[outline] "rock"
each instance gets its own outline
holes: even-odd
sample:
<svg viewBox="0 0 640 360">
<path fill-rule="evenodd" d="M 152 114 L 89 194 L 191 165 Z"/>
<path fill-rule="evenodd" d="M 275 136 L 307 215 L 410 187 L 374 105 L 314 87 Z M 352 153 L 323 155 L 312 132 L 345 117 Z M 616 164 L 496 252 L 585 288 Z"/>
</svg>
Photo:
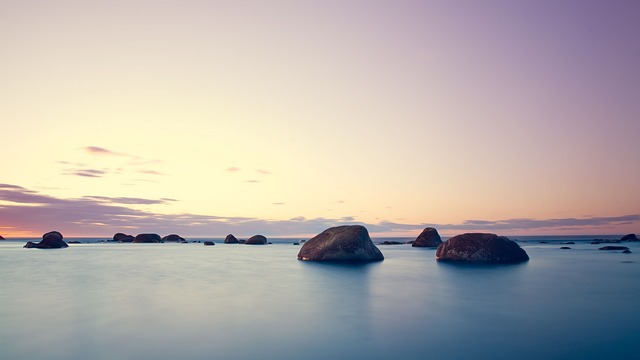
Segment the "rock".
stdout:
<svg viewBox="0 0 640 360">
<path fill-rule="evenodd" d="M 186 241 L 185 239 L 180 236 L 176 234 L 171 234 L 162 238 L 161 241 L 166 242 L 177 242 Z"/>
<path fill-rule="evenodd" d="M 207 246 L 212 246 L 216 244 L 212 241 L 204 241 L 204 245 Z"/>
<path fill-rule="evenodd" d="M 0 235 L 0 240 L 5 240 L 5 238 Z"/>
<path fill-rule="evenodd" d="M 373 243 L 365 227 L 358 225 L 347 225 L 329 228 L 306 242 L 300 250 L 297 257 L 299 260 L 322 261 L 379 261 L 384 260 L 384 256 L 380 251 Z"/>
<path fill-rule="evenodd" d="M 245 244 L 250 245 L 263 245 L 267 244 L 267 239 L 265 236 L 261 235 L 255 235 L 246 240 Z"/>
<path fill-rule="evenodd" d="M 442 242 L 441 238 L 436 229 L 431 227 L 426 227 L 421 233 L 412 244 L 412 247 L 438 247 Z"/>
<path fill-rule="evenodd" d="M 571 241 L 567 242 L 563 242 L 562 244 L 570 245 L 571 244 L 575 244 L 575 242 Z"/>
<path fill-rule="evenodd" d="M 293 245 L 300 245 L 300 243 L 298 242 L 294 242 Z"/>
<path fill-rule="evenodd" d="M 639 241 L 638 236 L 637 238 L 636 234 L 628 234 L 624 236 L 619 240 L 624 241 Z"/>
<path fill-rule="evenodd" d="M 547 244 L 550 242 L 544 241 L 539 241 L 540 244 Z"/>
<path fill-rule="evenodd" d="M 24 248 L 35 248 L 44 249 L 65 248 L 69 246 L 63 239 L 62 234 L 56 231 L 52 231 L 47 233 L 42 236 L 42 240 L 38 243 L 28 242 L 24 246 Z"/>
<path fill-rule="evenodd" d="M 604 250 L 608 251 L 615 250 L 629 250 L 629 248 L 624 246 L 605 246 L 598 249 L 599 250 Z"/>
<path fill-rule="evenodd" d="M 402 242 L 392 241 L 384 241 L 381 243 L 378 244 L 381 245 L 400 245 L 404 244 Z"/>
<path fill-rule="evenodd" d="M 129 243 L 133 242 L 135 238 L 131 235 L 127 235 L 123 233 L 116 233 L 113 237 L 113 241 L 121 242 L 125 243 Z"/>
<path fill-rule="evenodd" d="M 628 249 L 625 250 L 621 252 L 627 254 L 631 253 L 632 252 Z"/>
<path fill-rule="evenodd" d="M 436 255 L 436 260 L 441 261 L 455 261 L 470 262 L 493 263 L 516 263 L 528 261 L 529 257 L 525 251 L 516 243 L 505 237 L 487 233 L 467 233 L 455 236 L 444 242 L 437 248 Z"/>
<path fill-rule="evenodd" d="M 157 234 L 138 234 L 134 239 L 133 243 L 159 243 L 162 241 L 161 237 Z"/>
<path fill-rule="evenodd" d="M 242 239 L 241 239 L 237 241 L 239 242 L 237 243 L 242 244 L 246 244 L 246 240 Z"/>
<path fill-rule="evenodd" d="M 300 243 L 304 243 L 307 241 L 305 240 L 301 240 Z"/>
<path fill-rule="evenodd" d="M 571 249 L 571 247 L 564 246 L 559 249 Z"/>
<path fill-rule="evenodd" d="M 223 242 L 228 244 L 233 243 L 239 243 L 239 241 L 234 235 L 230 234 L 228 234 Z"/>
<path fill-rule="evenodd" d="M 82 242 L 78 241 L 68 241 L 67 244 L 82 244 Z"/>
</svg>

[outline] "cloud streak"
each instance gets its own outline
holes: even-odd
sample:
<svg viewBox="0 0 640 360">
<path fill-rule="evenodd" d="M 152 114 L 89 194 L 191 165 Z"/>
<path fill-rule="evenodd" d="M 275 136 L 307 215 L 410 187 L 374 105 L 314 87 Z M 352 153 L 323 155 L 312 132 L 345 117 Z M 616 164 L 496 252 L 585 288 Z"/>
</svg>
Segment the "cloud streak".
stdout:
<svg viewBox="0 0 640 360">
<path fill-rule="evenodd" d="M 374 223 L 363 223 L 350 216 L 335 219 L 329 218 L 308 218 L 300 216 L 282 220 L 191 214 L 187 213 L 170 214 L 134 209 L 127 205 L 167 205 L 176 199 L 151 199 L 123 197 L 89 196 L 67 199 L 53 197 L 12 184 L 0 184 L 0 227 L 37 234 L 56 229 L 70 236 L 91 236 L 110 237 L 116 232 L 126 229 L 129 233 L 154 232 L 165 234 L 175 232 L 189 236 L 221 236 L 230 233 L 247 236 L 259 233 L 272 236 L 296 236 L 317 234 L 329 227 L 346 224 L 358 224 L 366 226 L 372 234 L 417 234 L 424 228 L 430 226 L 437 228 L 441 233 L 457 233 L 474 231 L 493 232 L 508 235 L 515 232 L 556 231 L 579 231 L 585 229 L 613 229 L 630 224 L 640 227 L 640 214 L 606 217 L 540 219 L 518 218 L 494 221 L 473 219 L 457 224 L 436 224 L 432 223 L 408 224 L 385 221 Z"/>
</svg>

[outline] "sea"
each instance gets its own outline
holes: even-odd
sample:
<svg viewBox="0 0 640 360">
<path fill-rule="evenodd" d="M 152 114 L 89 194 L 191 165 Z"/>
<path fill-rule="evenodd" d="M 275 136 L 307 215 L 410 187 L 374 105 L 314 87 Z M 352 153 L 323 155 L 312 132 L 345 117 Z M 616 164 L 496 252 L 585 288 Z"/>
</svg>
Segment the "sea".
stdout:
<svg viewBox="0 0 640 360">
<path fill-rule="evenodd" d="M 296 239 L 269 239 L 273 245 L 222 244 L 222 239 L 187 239 L 197 242 L 153 244 L 107 243 L 95 238 L 64 239 L 82 242 L 65 249 L 46 250 L 22 248 L 25 242 L 39 239 L 17 239 L 0 241 L 0 360 L 101 360 L 315 359 L 640 359 L 640 241 L 615 244 L 590 244 L 594 239 L 613 240 L 621 236 L 513 236 L 530 257 L 529 262 L 513 265 L 473 265 L 436 262 L 434 249 L 412 247 L 408 245 L 378 245 L 386 260 L 367 264 L 316 263 L 296 260 L 300 246 L 293 243 Z M 597 250 L 604 245 L 626 245 L 632 253 Z M 391 241 L 406 242 L 410 238 L 373 238 L 374 242 Z M 204 247 L 203 240 L 213 240 L 217 245 Z"/>
</svg>

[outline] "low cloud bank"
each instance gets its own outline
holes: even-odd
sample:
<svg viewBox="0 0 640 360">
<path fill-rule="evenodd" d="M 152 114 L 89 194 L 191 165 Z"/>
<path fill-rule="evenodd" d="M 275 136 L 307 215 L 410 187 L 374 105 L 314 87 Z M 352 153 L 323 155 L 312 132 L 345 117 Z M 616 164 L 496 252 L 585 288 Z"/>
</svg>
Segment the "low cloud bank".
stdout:
<svg viewBox="0 0 640 360">
<path fill-rule="evenodd" d="M 443 234 L 479 231 L 505 234 L 566 233 L 625 233 L 629 230 L 615 230 L 635 227 L 640 229 L 640 214 L 606 217 L 542 219 L 519 218 L 503 220 L 467 220 L 459 224 L 440 224 L 432 223 L 408 224 L 386 221 L 375 223 L 357 222 L 354 217 L 348 216 L 337 219 L 325 218 L 306 218 L 302 216 L 282 220 L 190 214 L 167 214 L 133 209 L 125 205 L 159 205 L 177 201 L 173 199 L 152 199 L 121 197 L 89 196 L 67 199 L 58 198 L 11 184 L 0 184 L 0 225 L 5 231 L 28 232 L 38 235 L 55 228 L 68 236 L 85 236 L 108 237 L 119 231 L 131 233 L 153 232 L 162 233 L 178 233 L 188 236 L 223 236 L 229 233 L 245 236 L 260 233 L 272 236 L 298 236 L 316 234 L 329 227 L 345 224 L 358 224 L 366 226 L 372 234 L 398 235 L 417 234 L 425 227 L 435 227 Z"/>
</svg>

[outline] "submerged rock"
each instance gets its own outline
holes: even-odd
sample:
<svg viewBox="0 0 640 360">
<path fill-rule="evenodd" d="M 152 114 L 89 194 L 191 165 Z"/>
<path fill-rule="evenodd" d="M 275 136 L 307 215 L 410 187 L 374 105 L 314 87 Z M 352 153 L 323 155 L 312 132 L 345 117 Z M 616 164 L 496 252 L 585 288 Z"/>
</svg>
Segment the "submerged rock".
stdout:
<svg viewBox="0 0 640 360">
<path fill-rule="evenodd" d="M 625 250 L 621 252 L 627 254 L 629 254 L 632 252 L 628 249 Z"/>
<path fill-rule="evenodd" d="M 228 244 L 231 243 L 239 243 L 239 240 L 232 234 L 228 234 L 223 242 Z"/>
<path fill-rule="evenodd" d="M 443 261 L 477 262 L 484 263 L 516 263 L 528 261 L 529 257 L 525 251 L 515 242 L 505 237 L 487 233 L 467 233 L 455 236 L 444 242 L 437 248 L 436 255 L 436 260 Z"/>
<path fill-rule="evenodd" d="M 629 250 L 629 248 L 624 246 L 605 246 L 598 249 L 599 250 L 613 251 L 616 250 Z"/>
<path fill-rule="evenodd" d="M 639 241 L 638 236 L 637 238 L 636 234 L 628 234 L 624 236 L 619 240 L 622 241 Z"/>
<path fill-rule="evenodd" d="M 179 242 L 186 241 L 185 239 L 180 236 L 176 234 L 171 234 L 162 238 L 161 241 L 166 242 Z"/>
<path fill-rule="evenodd" d="M 267 244 L 267 239 L 265 236 L 261 235 L 255 235 L 246 240 L 245 244 L 250 245 L 263 245 Z"/>
<path fill-rule="evenodd" d="M 54 249 L 55 248 L 65 248 L 69 245 L 63 240 L 63 236 L 60 232 L 56 231 L 52 231 L 47 233 L 42 236 L 42 240 L 38 243 L 31 242 L 27 242 L 24 246 L 24 248 Z"/>
<path fill-rule="evenodd" d="M 439 234 L 436 229 L 431 227 L 426 227 L 421 233 L 412 244 L 412 247 L 438 247 L 442 242 L 441 238 Z"/>
<path fill-rule="evenodd" d="M 207 246 L 212 246 L 216 244 L 212 241 L 204 241 L 204 245 Z"/>
<path fill-rule="evenodd" d="M 384 260 L 384 256 L 380 251 L 373 243 L 365 227 L 358 225 L 332 227 L 326 230 L 304 243 L 297 256 L 299 260 L 322 261 L 379 261 Z"/>
<path fill-rule="evenodd" d="M 134 239 L 133 243 L 160 243 L 162 240 L 159 234 L 138 234 Z"/>
<path fill-rule="evenodd" d="M 123 233 L 117 233 L 113 236 L 113 240 L 119 242 L 129 243 L 133 242 L 135 238 L 131 235 L 127 235 Z"/>
<path fill-rule="evenodd" d="M 402 242 L 392 241 L 384 241 L 378 244 L 379 245 L 400 245 L 404 244 Z"/>
</svg>

